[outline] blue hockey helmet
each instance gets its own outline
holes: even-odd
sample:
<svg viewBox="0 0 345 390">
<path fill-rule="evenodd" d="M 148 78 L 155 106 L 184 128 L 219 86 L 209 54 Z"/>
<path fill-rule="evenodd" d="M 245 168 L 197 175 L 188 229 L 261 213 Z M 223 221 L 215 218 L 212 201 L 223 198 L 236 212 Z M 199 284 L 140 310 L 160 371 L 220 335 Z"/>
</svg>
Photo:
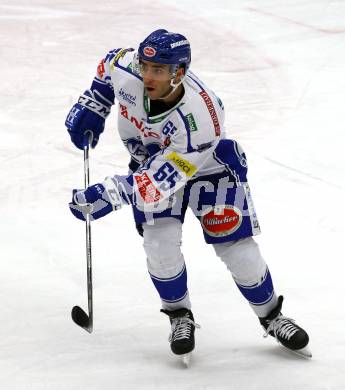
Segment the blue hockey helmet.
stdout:
<svg viewBox="0 0 345 390">
<path fill-rule="evenodd" d="M 170 32 L 164 29 L 158 29 L 150 34 L 144 41 L 140 43 L 138 51 L 139 59 L 144 59 L 144 60 L 157 63 L 174 65 L 178 67 L 184 66 L 186 74 L 191 61 L 191 50 L 189 41 L 182 34 Z"/>
</svg>

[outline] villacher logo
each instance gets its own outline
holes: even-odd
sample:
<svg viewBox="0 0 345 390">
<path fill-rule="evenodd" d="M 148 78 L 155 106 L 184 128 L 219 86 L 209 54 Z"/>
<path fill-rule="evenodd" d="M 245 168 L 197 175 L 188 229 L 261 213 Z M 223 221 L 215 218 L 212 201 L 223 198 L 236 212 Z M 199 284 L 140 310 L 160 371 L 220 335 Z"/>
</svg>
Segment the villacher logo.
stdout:
<svg viewBox="0 0 345 390">
<path fill-rule="evenodd" d="M 201 218 L 201 222 L 205 232 L 211 236 L 216 237 L 221 237 L 229 235 L 233 233 L 241 226 L 242 220 L 242 214 L 240 210 L 236 207 L 231 205 L 223 205 L 209 208 L 204 212 Z"/>
</svg>

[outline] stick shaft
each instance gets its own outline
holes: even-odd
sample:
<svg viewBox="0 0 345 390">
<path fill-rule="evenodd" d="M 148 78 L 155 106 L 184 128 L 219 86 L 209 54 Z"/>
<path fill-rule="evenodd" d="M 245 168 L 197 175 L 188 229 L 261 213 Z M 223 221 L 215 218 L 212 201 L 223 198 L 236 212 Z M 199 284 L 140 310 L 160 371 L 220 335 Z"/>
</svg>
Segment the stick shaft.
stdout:
<svg viewBox="0 0 345 390">
<path fill-rule="evenodd" d="M 86 226 L 86 248 L 87 270 L 87 285 L 88 301 L 89 321 L 90 327 L 92 332 L 93 322 L 93 294 L 92 271 L 92 261 L 91 238 L 91 231 L 90 214 L 87 214 L 86 217 L 85 228 Z M 84 178 L 85 190 L 89 185 L 90 176 L 89 163 L 89 143 L 88 141 L 84 148 Z"/>
</svg>

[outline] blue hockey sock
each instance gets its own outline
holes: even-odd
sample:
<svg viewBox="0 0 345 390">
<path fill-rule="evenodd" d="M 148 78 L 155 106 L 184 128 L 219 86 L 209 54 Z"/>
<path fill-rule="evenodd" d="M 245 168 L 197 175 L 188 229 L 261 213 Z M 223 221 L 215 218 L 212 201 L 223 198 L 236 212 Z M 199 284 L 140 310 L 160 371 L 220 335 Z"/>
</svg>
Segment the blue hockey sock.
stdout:
<svg viewBox="0 0 345 390">
<path fill-rule="evenodd" d="M 187 286 L 187 273 L 186 268 L 184 263 L 182 270 L 176 275 L 172 277 L 168 278 L 160 278 L 150 274 L 152 280 L 154 285 L 158 292 L 163 302 L 170 303 L 176 303 L 182 301 L 186 297 L 188 293 Z"/>
<path fill-rule="evenodd" d="M 247 300 L 253 309 L 256 314 L 260 317 L 267 315 L 276 304 L 277 298 L 274 289 L 272 280 L 271 275 L 268 268 L 266 268 L 265 276 L 261 278 L 261 281 L 252 285 L 243 285 L 236 282 L 236 284 L 242 294 Z"/>
</svg>

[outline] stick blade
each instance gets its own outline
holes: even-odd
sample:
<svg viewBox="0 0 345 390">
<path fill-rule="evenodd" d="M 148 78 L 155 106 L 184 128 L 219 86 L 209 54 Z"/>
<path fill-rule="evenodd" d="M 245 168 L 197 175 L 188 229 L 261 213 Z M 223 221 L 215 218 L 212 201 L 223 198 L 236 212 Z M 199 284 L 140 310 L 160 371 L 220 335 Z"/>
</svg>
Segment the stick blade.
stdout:
<svg viewBox="0 0 345 390">
<path fill-rule="evenodd" d="M 90 319 L 89 317 L 85 312 L 85 311 L 78 306 L 74 306 L 71 313 L 72 318 L 75 323 L 90 333 L 92 333 L 92 323 L 90 323 Z"/>
</svg>

